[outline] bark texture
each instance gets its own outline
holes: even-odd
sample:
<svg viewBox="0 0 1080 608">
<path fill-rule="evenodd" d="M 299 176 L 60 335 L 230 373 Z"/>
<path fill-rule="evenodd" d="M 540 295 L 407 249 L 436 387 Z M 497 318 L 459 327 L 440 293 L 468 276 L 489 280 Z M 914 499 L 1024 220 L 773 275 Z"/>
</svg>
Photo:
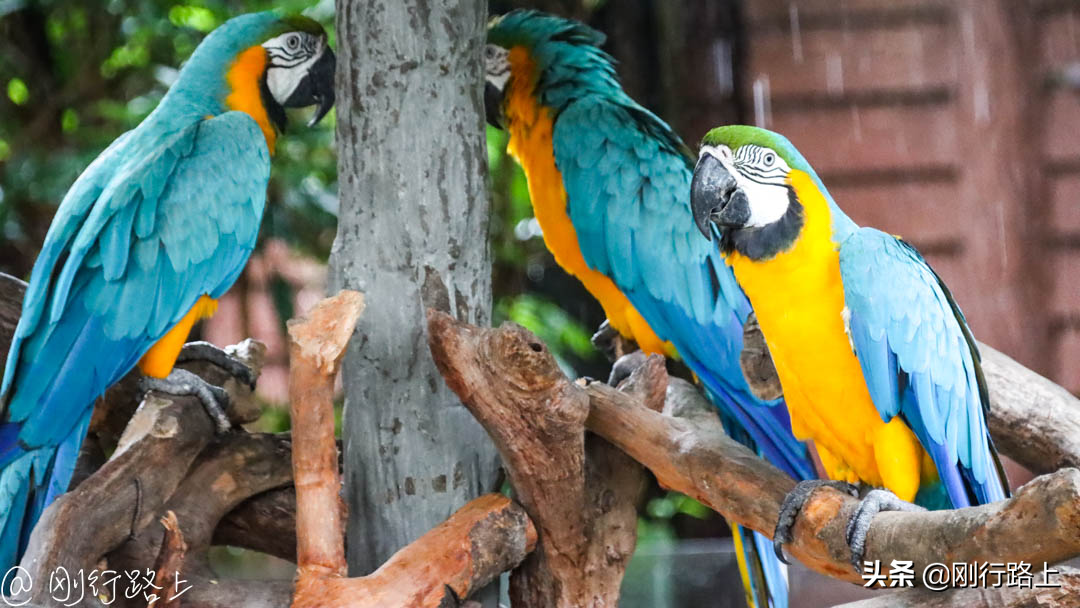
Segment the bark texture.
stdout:
<svg viewBox="0 0 1080 608">
<path fill-rule="evenodd" d="M 339 228 L 331 258 L 333 289 L 358 289 L 366 294 L 368 307 L 345 359 L 343 375 L 346 395 L 344 420 L 346 496 L 350 512 L 348 540 L 350 571 L 368 574 L 400 548 L 446 518 L 454 509 L 494 486 L 497 468 L 495 450 L 480 427 L 441 380 L 426 347 L 424 305 L 448 311 L 460 319 L 486 326 L 490 319 L 491 271 L 487 241 L 488 205 L 482 99 L 482 51 L 485 37 L 486 3 L 480 0 L 455 0 L 433 3 L 422 0 L 337 0 L 339 68 L 337 112 L 340 188 Z"/>
<path fill-rule="evenodd" d="M 585 426 L 649 468 L 661 484 L 699 500 L 733 521 L 771 536 L 783 498 L 795 486 L 792 479 L 725 435 L 713 405 L 693 386 L 679 380 L 670 379 L 663 413 L 656 412 L 639 396 L 600 383 L 576 384 L 565 378 L 537 337 L 515 325 L 485 330 L 457 322 L 446 315 L 431 314 L 432 349 L 449 382 L 493 434 L 517 488 L 516 468 L 528 474 L 520 498 L 539 526 L 542 542 L 535 559 L 548 558 L 547 570 L 557 579 L 560 558 L 571 562 L 572 552 L 565 549 L 588 538 L 580 518 L 572 465 L 578 451 L 574 428 L 585 411 Z M 932 563 L 1020 562 L 1053 564 L 1080 554 L 1080 470 L 1069 468 L 1037 478 L 1017 491 L 1012 499 L 968 509 L 911 513 L 879 513 L 868 534 L 866 558 L 888 564 L 895 560 L 912 560 L 915 573 Z M 794 528 L 794 541 L 786 547 L 790 554 L 820 573 L 861 584 L 862 580 L 852 567 L 844 530 L 858 503 L 854 498 L 830 489 L 821 489 L 807 501 Z M 546 448 L 568 455 L 569 463 L 543 453 Z M 589 588 L 577 605 L 605 605 L 588 601 Z M 579 572 L 590 572 L 584 561 L 576 561 Z M 556 504 L 544 505 L 544 500 L 557 495 Z M 542 581 L 534 582 L 531 591 L 541 587 Z"/>
<path fill-rule="evenodd" d="M 345 291 L 316 305 L 307 318 L 289 321 L 290 397 L 295 447 L 291 455 L 296 489 L 297 576 L 292 608 L 375 607 L 406 606 L 418 608 L 446 608 L 477 591 L 505 570 L 516 566 L 535 545 L 536 532 L 523 510 L 501 494 L 490 494 L 471 501 L 448 519 L 399 552 L 371 575 L 353 578 L 346 577 L 344 521 L 345 516 L 334 431 L 333 398 L 335 380 L 344 351 L 364 307 L 361 293 Z"/>
<path fill-rule="evenodd" d="M 636 505 L 645 481 L 642 468 L 604 440 L 584 432 L 590 405 L 586 393 L 566 380 L 548 351 L 536 337 L 516 325 L 498 330 L 466 326 L 444 313 L 429 310 L 429 329 L 432 353 L 448 384 L 487 430 L 501 454 L 516 496 L 540 530 L 540 546 L 510 578 L 510 598 L 514 607 L 617 607 L 622 577 L 636 542 Z M 662 357 L 652 357 L 623 383 L 621 395 L 631 395 L 659 410 L 663 404 L 666 373 Z"/>
</svg>

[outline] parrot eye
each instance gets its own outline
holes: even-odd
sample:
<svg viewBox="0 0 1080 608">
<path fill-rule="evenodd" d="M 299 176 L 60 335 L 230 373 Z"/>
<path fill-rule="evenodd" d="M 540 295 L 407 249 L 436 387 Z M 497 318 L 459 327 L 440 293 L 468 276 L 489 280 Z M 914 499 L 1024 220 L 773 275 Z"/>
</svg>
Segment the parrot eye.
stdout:
<svg viewBox="0 0 1080 608">
<path fill-rule="evenodd" d="M 289 50 L 296 50 L 300 45 L 300 35 L 295 33 L 290 35 L 286 39 L 286 45 Z"/>
<path fill-rule="evenodd" d="M 773 165 L 775 161 L 775 155 L 772 153 L 766 153 L 763 158 L 763 161 L 766 167 L 769 167 Z"/>
</svg>

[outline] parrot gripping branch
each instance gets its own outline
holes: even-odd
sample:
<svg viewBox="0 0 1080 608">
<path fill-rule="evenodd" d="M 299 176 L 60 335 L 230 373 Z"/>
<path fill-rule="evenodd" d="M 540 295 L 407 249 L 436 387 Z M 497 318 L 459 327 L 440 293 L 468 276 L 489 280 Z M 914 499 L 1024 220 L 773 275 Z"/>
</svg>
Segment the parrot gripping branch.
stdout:
<svg viewBox="0 0 1080 608">
<path fill-rule="evenodd" d="M 650 469 L 662 485 L 694 497 L 730 519 L 771 536 L 783 498 L 796 485 L 792 479 L 725 435 L 714 408 L 692 385 L 680 380 L 655 380 L 668 387 L 663 413 L 655 411 L 639 396 L 594 381 L 585 385 L 567 380 L 537 338 L 517 325 L 485 330 L 460 323 L 441 313 L 429 313 L 429 328 L 434 358 L 450 384 L 495 439 L 521 500 L 540 527 L 540 547 L 534 560 L 548 559 L 548 570 L 558 576 L 557 551 L 568 543 L 584 543 L 587 535 L 580 518 L 580 498 L 572 492 L 578 483 L 557 458 L 536 456 L 535 452 L 570 450 L 565 458 L 573 465 L 582 454 L 575 426 L 585 414 L 584 426 Z M 1037 478 L 1017 491 L 1012 499 L 982 506 L 951 511 L 882 513 L 874 518 L 868 537 L 866 558 L 888 564 L 893 560 L 912 561 L 916 572 L 933 562 L 1001 562 L 1056 563 L 1080 554 L 1080 470 L 1068 468 Z M 816 571 L 854 583 L 864 582 L 852 568 L 844 530 L 859 501 L 834 490 L 824 489 L 810 496 L 794 528 L 789 553 Z"/>
<path fill-rule="evenodd" d="M 262 551 L 290 561 L 300 554 L 301 574 L 296 589 L 316 587 L 315 592 L 296 595 L 297 605 L 386 606 L 449 606 L 519 562 L 535 544 L 536 532 L 522 509 L 499 494 L 477 498 L 366 578 L 326 580 L 323 564 L 344 568 L 341 518 L 328 518 L 322 503 L 338 500 L 339 464 L 333 432 L 332 387 L 335 364 L 353 326 L 346 308 L 357 303 L 356 294 L 324 303 L 312 315 L 320 322 L 289 325 L 303 336 L 300 356 L 294 357 L 292 394 L 302 406 L 294 409 L 295 435 L 250 434 L 239 429 L 223 436 L 214 434 L 213 425 L 195 398 L 150 394 L 141 403 L 135 375 L 114 386 L 99 403 L 86 445 L 102 447 L 85 451 L 79 465 L 85 472 L 80 482 L 48 508 L 33 533 L 22 567 L 35 585 L 10 601 L 32 606 L 64 605 L 48 576 L 62 566 L 70 574 L 97 570 L 155 572 L 155 585 L 164 586 L 154 607 L 179 605 L 169 600 L 169 589 L 179 581 L 185 590 L 178 604 L 211 607 L 286 605 L 295 590 L 292 581 L 221 580 L 210 572 L 206 553 L 211 545 L 227 544 Z M 5 353 L 19 312 L 24 283 L 0 274 L 0 346 Z M 246 382 L 231 382 L 229 415 L 234 425 L 250 422 L 259 415 Z M 258 374 L 264 351 L 262 344 L 249 340 L 228 350 Z M 301 479 L 317 481 L 302 488 L 299 499 L 293 486 L 293 444 L 299 445 L 298 459 L 317 455 L 316 468 L 303 467 Z M 232 379 L 230 372 L 200 360 L 189 368 L 209 382 Z M 142 593 L 128 599 L 119 585 L 110 606 L 146 606 Z M 81 605 L 97 605 L 87 594 Z M 339 320 L 337 333 L 326 330 Z"/>
</svg>

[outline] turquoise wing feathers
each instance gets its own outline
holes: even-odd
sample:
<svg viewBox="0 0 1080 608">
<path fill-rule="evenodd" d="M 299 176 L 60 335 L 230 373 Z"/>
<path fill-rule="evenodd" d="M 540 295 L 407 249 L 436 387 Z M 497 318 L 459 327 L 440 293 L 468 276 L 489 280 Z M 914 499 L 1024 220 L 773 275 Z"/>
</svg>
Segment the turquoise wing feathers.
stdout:
<svg viewBox="0 0 1080 608">
<path fill-rule="evenodd" d="M 5 404 L 0 420 L 0 567 L 13 565 L 42 509 L 67 488 L 96 397 L 133 367 L 142 355 L 186 314 L 201 295 L 221 296 L 236 279 L 254 246 L 264 206 L 270 164 L 268 147 L 256 122 L 245 113 L 231 112 L 174 129 L 164 138 L 151 129 L 140 128 L 121 137 L 84 171 L 62 202 L 32 274 L 22 314 L 6 364 L 3 385 Z"/>
<path fill-rule="evenodd" d="M 246 113 L 231 112 L 181 128 L 157 147 L 132 150 L 122 138 L 84 173 L 57 212 L 63 215 L 50 232 L 35 268 L 4 376 L 3 390 L 11 392 L 4 421 L 25 423 L 21 437 L 25 445 L 34 446 L 54 441 L 67 430 L 56 424 L 33 424 L 61 412 L 49 411 L 58 404 L 39 410 L 37 400 L 23 397 L 27 381 L 10 390 L 17 375 L 48 381 L 61 368 L 55 363 L 69 358 L 53 350 L 53 342 L 75 343 L 61 338 L 67 326 L 95 319 L 105 340 L 131 342 L 120 369 L 97 369 L 99 392 L 128 370 L 149 347 L 184 316 L 201 294 L 218 297 L 233 283 L 254 246 L 265 201 L 265 187 L 269 174 L 269 154 L 258 125 Z M 43 349 L 62 358 L 40 361 Z M 73 302 L 83 310 L 73 311 Z M 112 361 L 100 363 L 111 368 Z"/>
<path fill-rule="evenodd" d="M 793 438 L 786 408 L 782 401 L 764 402 L 753 396 L 741 374 L 739 360 L 742 344 L 742 325 L 751 309 L 715 245 L 696 232 L 688 200 L 693 163 L 678 138 L 656 117 L 627 98 L 621 102 L 602 95 L 586 95 L 570 104 L 558 115 L 553 132 L 554 155 L 566 188 L 568 212 L 587 264 L 612 279 L 661 338 L 672 342 L 685 362 L 698 375 L 725 415 L 736 420 L 768 459 L 800 479 L 815 477 L 805 445 Z"/>
<path fill-rule="evenodd" d="M 903 241 L 875 229 L 861 227 L 842 241 L 838 257 L 848 313 L 849 334 L 875 406 L 885 422 L 900 414 L 909 425 L 933 459 L 953 508 L 989 502 L 1007 497 L 1007 490 L 986 424 L 988 398 L 977 349 L 964 318 L 947 289 L 918 252 Z"/>
</svg>

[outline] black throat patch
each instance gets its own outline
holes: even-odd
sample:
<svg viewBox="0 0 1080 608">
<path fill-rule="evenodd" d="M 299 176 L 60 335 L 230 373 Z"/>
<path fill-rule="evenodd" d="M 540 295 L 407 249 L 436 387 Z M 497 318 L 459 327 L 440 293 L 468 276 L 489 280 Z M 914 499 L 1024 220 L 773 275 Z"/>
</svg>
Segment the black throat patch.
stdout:
<svg viewBox="0 0 1080 608">
<path fill-rule="evenodd" d="M 283 133 L 287 125 L 287 117 L 283 107 L 274 97 L 267 86 L 265 72 L 259 80 L 260 97 L 269 119 L 279 133 Z"/>
<path fill-rule="evenodd" d="M 788 186 L 789 205 L 784 215 L 777 221 L 765 226 L 728 230 L 721 229 L 720 248 L 725 255 L 735 251 L 755 261 L 765 261 L 790 248 L 797 238 L 804 224 L 804 210 L 793 188 Z"/>
</svg>

